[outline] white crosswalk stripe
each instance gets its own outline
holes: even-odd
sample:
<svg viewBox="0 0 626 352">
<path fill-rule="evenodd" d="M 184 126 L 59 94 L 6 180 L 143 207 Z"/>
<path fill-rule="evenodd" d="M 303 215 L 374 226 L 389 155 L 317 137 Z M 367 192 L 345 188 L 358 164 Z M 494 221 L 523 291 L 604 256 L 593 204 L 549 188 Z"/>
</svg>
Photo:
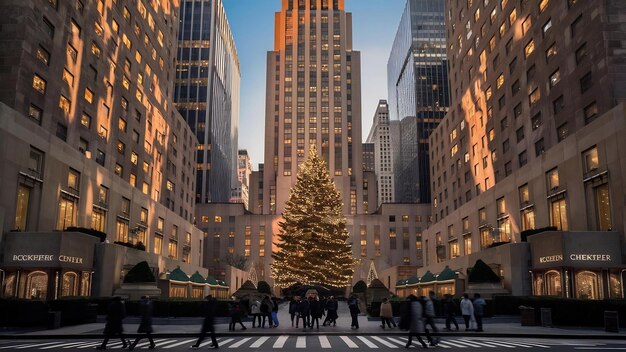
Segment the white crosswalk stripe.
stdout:
<svg viewBox="0 0 626 352">
<path fill-rule="evenodd" d="M 0 349 L 21 349 L 30 348 L 34 347 L 47 345 L 56 344 L 59 342 L 57 341 L 53 342 L 43 343 L 39 342 L 35 343 L 31 343 L 16 345 L 12 345 L 0 347 Z"/>
<path fill-rule="evenodd" d="M 392 348 L 397 348 L 397 346 L 387 341 L 386 341 L 380 337 L 376 336 L 371 336 L 371 338 L 381 343 L 387 347 Z"/>
<path fill-rule="evenodd" d="M 250 346 L 252 348 L 258 348 L 262 346 L 264 342 L 266 342 L 269 338 L 269 336 L 265 336 L 261 337 Z"/>
<path fill-rule="evenodd" d="M 306 337 L 304 336 L 298 336 L 296 343 L 296 348 L 306 348 Z"/>
<path fill-rule="evenodd" d="M 349 337 L 345 336 L 340 336 L 340 337 L 346 344 L 349 348 L 358 348 L 358 345 L 352 341 Z"/>
<path fill-rule="evenodd" d="M 65 346 L 61 348 L 66 349 L 72 348 L 73 349 L 91 348 L 95 347 L 100 344 L 102 343 L 100 342 L 89 342 L 87 343 L 82 343 L 81 345 L 71 346 Z"/>
<path fill-rule="evenodd" d="M 378 348 L 378 346 L 370 341 L 366 338 L 362 336 L 357 336 L 357 338 L 367 345 L 370 348 Z"/>
<path fill-rule="evenodd" d="M 322 348 L 331 348 L 331 345 L 327 337 L 328 336 L 321 335 L 323 336 L 319 336 L 319 338 L 320 344 Z"/>
<path fill-rule="evenodd" d="M 55 348 L 59 348 L 65 346 L 73 347 L 76 346 L 81 345 L 85 342 L 74 342 L 72 343 L 64 342 L 59 344 L 53 345 L 51 345 L 39 348 L 41 350 L 46 350 Z"/>
<path fill-rule="evenodd" d="M 279 336 L 275 343 L 274 342 L 273 348 L 283 348 L 284 345 L 288 338 L 288 336 L 284 335 L 280 335 L 282 336 Z"/>
<path fill-rule="evenodd" d="M 241 340 L 235 343 L 228 347 L 232 348 L 236 348 L 241 346 L 251 339 L 249 336 L 248 338 L 244 338 Z"/>
<path fill-rule="evenodd" d="M 163 348 L 167 349 L 179 346 L 184 344 L 188 344 L 193 342 L 197 340 L 198 339 L 192 339 L 186 340 L 172 344 L 168 344 L 167 346 L 163 347 Z M 161 347 L 160 345 L 159 347 Z"/>
</svg>

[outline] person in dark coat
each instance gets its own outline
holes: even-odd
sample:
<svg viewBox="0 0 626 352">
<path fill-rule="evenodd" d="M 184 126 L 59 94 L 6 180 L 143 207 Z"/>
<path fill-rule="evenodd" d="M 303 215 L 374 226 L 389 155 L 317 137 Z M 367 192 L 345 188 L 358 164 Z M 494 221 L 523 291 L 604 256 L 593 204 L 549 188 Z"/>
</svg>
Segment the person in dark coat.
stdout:
<svg viewBox="0 0 626 352">
<path fill-rule="evenodd" d="M 451 295 L 446 295 L 445 302 L 444 300 L 443 306 L 446 319 L 445 326 L 446 324 L 446 331 L 451 331 L 451 326 L 452 322 L 455 326 L 457 332 L 459 327 L 455 317 L 458 308 Z"/>
<path fill-rule="evenodd" d="M 333 324 L 333 326 L 336 326 L 336 320 L 338 317 L 337 311 L 338 309 L 338 304 L 336 300 L 331 295 L 326 303 L 326 311 L 327 309 L 326 317 L 323 323 L 323 327 L 324 326 Z"/>
<path fill-rule="evenodd" d="M 300 296 L 295 296 L 290 300 L 289 307 L 289 313 L 291 318 L 291 322 L 292 328 L 294 325 L 294 318 L 296 318 L 298 311 L 298 305 L 300 300 Z M 299 318 L 297 321 L 296 319 L 296 326 L 297 328 Z"/>
<path fill-rule="evenodd" d="M 320 301 L 313 297 L 309 297 L 310 317 L 311 317 L 309 326 L 312 330 L 315 324 L 317 325 L 317 329 L 319 330 L 319 319 L 321 318 L 322 314 L 322 310 L 321 306 Z"/>
<path fill-rule="evenodd" d="M 229 331 L 234 331 L 237 323 L 241 324 L 241 330 L 246 330 L 246 328 L 242 321 L 243 314 L 243 310 L 241 304 L 237 299 L 233 298 L 233 299 L 229 304 L 229 311 L 231 319 L 229 325 Z"/>
<path fill-rule="evenodd" d="M 272 320 L 270 323 L 273 323 L 273 327 L 275 328 L 279 326 L 278 313 L 279 306 L 279 302 L 277 297 L 273 297 L 272 296 L 271 301 L 273 305 L 271 312 L 271 316 Z"/>
<path fill-rule="evenodd" d="M 139 304 L 139 308 L 141 320 L 138 328 L 137 333 L 145 333 L 147 338 L 150 342 L 149 349 L 154 349 L 156 346 L 152 337 L 153 328 L 152 327 L 152 320 L 153 306 L 152 302 L 148 296 L 143 296 Z M 138 336 L 130 346 L 128 350 L 133 350 L 142 338 Z"/>
<path fill-rule="evenodd" d="M 415 295 L 409 295 L 405 304 L 402 310 L 403 314 L 400 323 L 400 329 L 409 330 L 406 348 L 410 348 L 412 342 L 412 338 L 416 337 L 424 349 L 428 347 L 420 335 L 425 332 L 423 318 L 423 307 Z"/>
<path fill-rule="evenodd" d="M 195 344 L 190 347 L 194 348 L 198 348 L 202 342 L 206 337 L 206 333 L 209 332 L 212 343 L 211 342 L 210 347 L 217 349 L 218 345 L 215 334 L 214 322 L 215 318 L 215 314 L 217 305 L 217 301 L 211 295 L 206 296 L 202 307 L 203 311 L 204 318 L 199 338 Z"/>
<path fill-rule="evenodd" d="M 125 348 L 130 345 L 130 341 L 126 340 L 123 333 L 123 320 L 125 316 L 125 305 L 120 296 L 116 296 L 108 306 L 106 322 L 104 330 L 104 339 L 101 345 L 96 348 L 104 351 L 110 338 L 115 336 L 119 336 L 122 343 L 122 348 Z"/>
<path fill-rule="evenodd" d="M 348 305 L 350 312 L 352 320 L 351 324 L 351 328 L 356 329 L 360 328 L 359 327 L 358 318 L 358 314 L 360 314 L 359 303 L 358 298 L 354 294 L 349 298 L 348 303 Z"/>
<path fill-rule="evenodd" d="M 266 296 L 262 299 L 261 304 L 261 314 L 263 318 L 262 323 L 262 327 L 265 328 L 265 323 L 267 318 L 268 328 L 271 328 L 273 324 L 272 320 L 272 316 L 273 304 L 269 296 Z"/>
<path fill-rule="evenodd" d="M 303 331 L 305 331 L 306 327 L 309 326 L 309 320 L 310 308 L 309 301 L 305 298 L 300 301 L 300 302 L 298 306 L 298 311 L 303 324 Z M 296 327 L 298 327 L 297 325 L 296 323 Z"/>
</svg>

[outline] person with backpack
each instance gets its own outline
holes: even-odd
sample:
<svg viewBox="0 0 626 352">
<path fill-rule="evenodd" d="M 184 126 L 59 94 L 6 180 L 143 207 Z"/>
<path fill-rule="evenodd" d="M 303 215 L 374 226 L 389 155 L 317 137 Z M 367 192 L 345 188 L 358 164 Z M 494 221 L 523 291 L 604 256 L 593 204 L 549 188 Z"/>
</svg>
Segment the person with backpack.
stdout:
<svg viewBox="0 0 626 352">
<path fill-rule="evenodd" d="M 446 326 L 445 331 L 451 331 L 451 324 L 454 323 L 457 332 L 459 329 L 459 327 L 455 317 L 457 309 L 457 306 L 452 297 L 452 295 L 446 295 L 445 299 L 443 303 L 444 314 L 446 318 L 446 323 L 445 321 Z"/>
<path fill-rule="evenodd" d="M 153 330 L 152 325 L 152 317 L 153 307 L 152 302 L 148 296 L 142 296 L 139 305 L 139 310 L 141 319 L 140 324 L 138 328 L 137 333 L 145 333 L 147 338 L 150 342 L 149 349 L 154 349 L 156 346 L 151 334 L 152 334 Z M 130 346 L 128 350 L 133 350 L 142 338 L 139 335 Z"/>
<path fill-rule="evenodd" d="M 209 332 L 212 343 L 209 346 L 218 349 L 218 343 L 216 339 L 215 332 L 214 324 L 217 302 L 211 295 L 207 295 L 203 304 L 202 309 L 204 317 L 202 327 L 200 332 L 200 336 L 195 344 L 190 347 L 194 348 L 198 348 L 206 336 L 206 333 Z M 233 329 L 234 331 L 234 324 Z"/>
<path fill-rule="evenodd" d="M 100 350 L 105 350 L 107 344 L 111 337 L 118 336 L 122 343 L 122 348 L 125 348 L 130 345 L 130 341 L 125 338 L 123 332 L 123 320 L 126 314 L 125 305 L 120 296 L 114 296 L 107 308 L 107 313 L 106 322 L 103 334 L 104 334 L 104 339 L 101 345 L 96 348 Z"/>
<path fill-rule="evenodd" d="M 360 315 L 359 303 L 358 299 L 355 294 L 352 294 L 348 301 L 348 305 L 352 320 L 351 323 L 351 328 L 354 329 L 359 329 L 358 316 L 359 313 Z"/>
<path fill-rule="evenodd" d="M 393 323 L 393 327 L 397 327 L 396 326 L 395 322 L 393 322 L 393 311 L 391 302 L 389 302 L 388 298 L 384 297 L 382 301 L 380 308 L 381 327 L 385 330 L 385 323 L 390 329 L 392 326 L 392 321 Z"/>
<path fill-rule="evenodd" d="M 266 319 L 267 319 L 268 327 L 272 327 L 272 314 L 273 304 L 269 297 L 270 296 L 266 296 L 262 299 L 260 309 L 261 309 L 262 321 L 262 328 L 265 328 Z"/>
</svg>

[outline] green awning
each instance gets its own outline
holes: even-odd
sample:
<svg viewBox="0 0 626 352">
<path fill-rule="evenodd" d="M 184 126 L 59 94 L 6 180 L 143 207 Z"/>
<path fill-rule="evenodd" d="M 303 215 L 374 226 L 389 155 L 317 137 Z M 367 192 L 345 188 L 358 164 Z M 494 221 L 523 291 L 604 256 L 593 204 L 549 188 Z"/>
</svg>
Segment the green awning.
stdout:
<svg viewBox="0 0 626 352">
<path fill-rule="evenodd" d="M 218 284 L 221 286 L 223 286 L 227 287 L 226 283 L 224 283 L 226 282 L 222 280 L 218 280 Z"/>
<path fill-rule="evenodd" d="M 169 280 L 172 281 L 189 282 L 190 280 L 187 274 L 178 267 L 177 268 L 171 271 L 169 276 Z"/>
<path fill-rule="evenodd" d="M 416 284 L 420 282 L 420 279 L 418 277 L 414 276 L 411 277 L 404 282 L 408 285 Z"/>
<path fill-rule="evenodd" d="M 436 280 L 439 281 L 445 281 L 452 280 L 456 279 L 457 276 L 455 271 L 451 270 L 447 265 L 442 272 L 438 275 Z"/>
<path fill-rule="evenodd" d="M 421 283 L 423 283 L 432 282 L 436 280 L 435 276 L 429 271 L 427 271 L 421 278 Z"/>
<path fill-rule="evenodd" d="M 406 281 L 401 279 L 400 281 L 399 279 L 396 283 L 396 286 L 401 286 L 405 285 Z"/>
<path fill-rule="evenodd" d="M 218 285 L 218 283 L 216 279 L 211 275 L 208 275 L 206 279 L 206 283 L 207 283 L 214 286 Z"/>
<path fill-rule="evenodd" d="M 191 282 L 199 284 L 205 284 L 206 282 L 206 281 L 202 275 L 197 271 L 195 273 L 191 275 L 190 280 Z"/>
</svg>

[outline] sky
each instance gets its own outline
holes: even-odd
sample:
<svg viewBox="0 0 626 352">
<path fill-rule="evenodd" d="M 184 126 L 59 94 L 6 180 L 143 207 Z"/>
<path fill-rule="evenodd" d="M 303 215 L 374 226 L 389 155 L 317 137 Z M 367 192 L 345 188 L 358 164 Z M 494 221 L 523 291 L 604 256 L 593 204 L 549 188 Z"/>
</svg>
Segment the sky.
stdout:
<svg viewBox="0 0 626 352">
<path fill-rule="evenodd" d="M 247 149 L 254 170 L 258 170 L 258 164 L 263 163 L 264 153 L 264 135 L 266 72 L 266 52 L 274 49 L 274 13 L 280 11 L 282 0 L 223 0 L 227 16 L 235 41 L 240 62 L 241 80 L 239 128 L 239 149 Z M 376 107 L 379 99 L 387 99 L 387 90 L 386 67 L 390 51 L 406 0 L 345 0 L 346 12 L 351 12 L 353 17 L 353 49 L 361 52 L 362 90 L 362 131 L 364 140 L 369 132 Z"/>
</svg>

